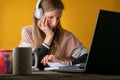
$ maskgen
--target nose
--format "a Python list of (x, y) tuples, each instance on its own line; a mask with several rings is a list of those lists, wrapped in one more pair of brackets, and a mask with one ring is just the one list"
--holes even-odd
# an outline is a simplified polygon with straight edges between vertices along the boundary
[(58, 21), (55, 17), (52, 21), (51, 26), (56, 26)]

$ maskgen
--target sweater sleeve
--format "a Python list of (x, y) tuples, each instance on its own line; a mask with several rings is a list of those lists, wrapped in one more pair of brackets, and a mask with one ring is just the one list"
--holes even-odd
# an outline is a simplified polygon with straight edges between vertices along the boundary
[(74, 34), (68, 31), (64, 30), (62, 40), (60, 46), (60, 51), (61, 57), (63, 57), (68, 60), (72, 60), (73, 62), (73, 60), (78, 58), (87, 53), (85, 46), (82, 44), (82, 42), (77, 39), (78, 38), (74, 36)]
[[(49, 49), (43, 45), (40, 46), (42, 47), (37, 48), (32, 52), (35, 53), (36, 53), (38, 58), (37, 68), (40, 70), (43, 70), (44, 68), (44, 66), (41, 62), (41, 61), (47, 54), (47, 52)], [(34, 65), (35, 60), (34, 56), (32, 56), (32, 62)]]

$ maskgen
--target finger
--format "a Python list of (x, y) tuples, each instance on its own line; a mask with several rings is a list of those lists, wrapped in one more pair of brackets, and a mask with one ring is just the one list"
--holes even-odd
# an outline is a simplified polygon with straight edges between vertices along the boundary
[(45, 59), (46, 58), (42, 59), (41, 64), (42, 62), (45, 66)]
[(40, 19), (37, 23), (38, 28), (40, 25)]
[(48, 60), (51, 60), (51, 56), (50, 57), (49, 55)]
[(44, 16), (42, 16), (40, 20), (41, 22), (42, 23)]
[(44, 15), (41, 22), (42, 24), (41, 23), (42, 27), (45, 27), (45, 17)]
[(45, 62), (45, 66), (49, 60), (49, 56), (46, 56)]
[(51, 62), (51, 56), (49, 56), (48, 59), (49, 62)]
[(45, 66), (48, 61), (48, 55), (47, 55), (42, 59), (42, 62)]
[(45, 19), (45, 27), (48, 27), (48, 21), (49, 20)]
[(45, 61), (46, 55), (41, 61), (41, 63), (44, 63)]
[(41, 61), (42, 64), (44, 61), (44, 57)]
[(49, 57), (49, 61), (52, 62), (54, 62), (53, 57), (54, 59), (53, 55), (50, 55)]

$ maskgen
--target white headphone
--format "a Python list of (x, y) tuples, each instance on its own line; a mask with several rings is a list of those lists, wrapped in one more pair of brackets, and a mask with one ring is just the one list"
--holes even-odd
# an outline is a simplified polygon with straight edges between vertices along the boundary
[(41, 0), (37, 0), (39, 1), (37, 2), (35, 11), (34, 16), (38, 19), (40, 19), (42, 17), (43, 13), (43, 12), (42, 8), (39, 8), (39, 3), (40, 5)]

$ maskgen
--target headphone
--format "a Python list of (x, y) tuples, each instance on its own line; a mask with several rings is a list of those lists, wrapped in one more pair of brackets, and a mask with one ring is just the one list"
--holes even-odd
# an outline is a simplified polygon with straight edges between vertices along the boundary
[(41, 2), (41, 0), (37, 0), (39, 1), (37, 2), (35, 11), (34, 16), (38, 19), (40, 19), (42, 17), (43, 13), (43, 12), (42, 8), (39, 8), (39, 6)]

